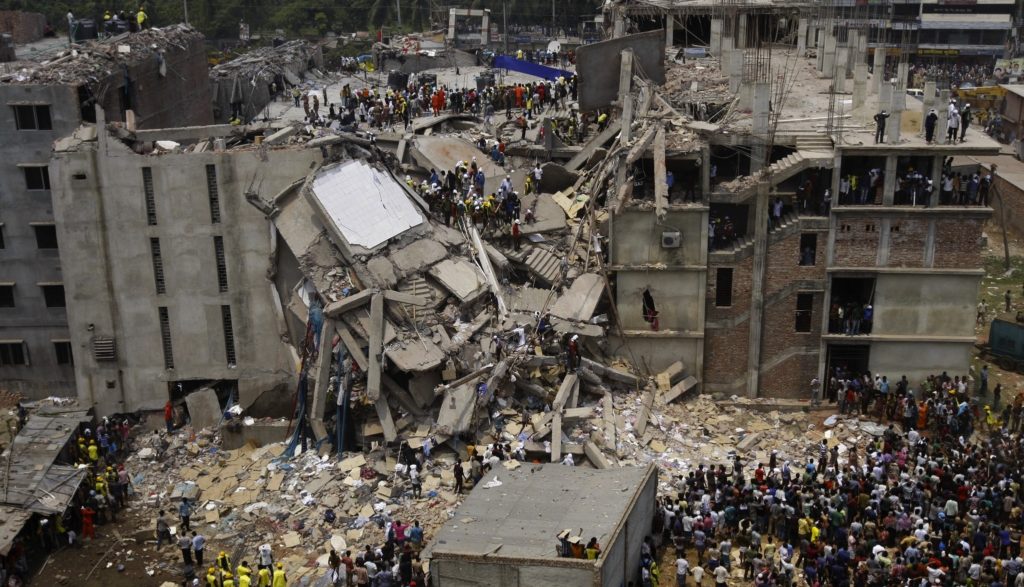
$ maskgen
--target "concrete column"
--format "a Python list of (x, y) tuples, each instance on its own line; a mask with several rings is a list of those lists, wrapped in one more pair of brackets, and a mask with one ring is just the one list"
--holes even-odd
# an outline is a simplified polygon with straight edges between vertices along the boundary
[[(925, 127), (924, 122), (930, 110), (935, 107), (935, 97), (936, 83), (932, 81), (925, 82), (923, 101), (922, 104), (922, 122), (920, 132), (921, 137), (925, 135)], [(938, 128), (936, 128), (936, 133), (938, 132)]]
[[(938, 155), (933, 158), (931, 174), (931, 179), (933, 183), (933, 190), (928, 205), (930, 207), (935, 207), (939, 205), (941, 189), (942, 169), (945, 157), (945, 155)], [(935, 132), (938, 133), (938, 127)]]
[(876, 257), (876, 265), (880, 267), (887, 266), (889, 258), (891, 238), (891, 218), (885, 217), (880, 220), (879, 233), (879, 245)]
[(747, 13), (740, 13), (738, 16), (737, 28), (736, 32), (735, 43), (736, 48), (747, 48)]
[(858, 42), (856, 48), (856, 62), (861, 63), (867, 63), (868, 35), (868, 30), (862, 30), (858, 36)]
[(768, 225), (767, 221), (769, 202), (769, 187), (767, 182), (760, 182), (757, 187), (757, 192), (752, 222), (754, 226), (754, 250), (752, 264), (751, 287), (751, 301), (749, 318), (747, 376), (747, 397), (757, 397), (759, 385), (759, 370), (761, 357), (764, 301), (764, 283), (768, 234)]
[(710, 26), (710, 44), (709, 48), (710, 52), (713, 56), (720, 56), (722, 51), (723, 21), (721, 18), (712, 18)]
[(883, 191), (883, 205), (888, 206), (893, 205), (897, 168), (897, 155), (890, 154), (886, 157), (884, 182)]
[(866, 63), (858, 63), (855, 67), (854, 72), (853, 93), (852, 102), (855, 109), (863, 106), (866, 101), (867, 91), (867, 76), (868, 72)]
[(670, 14), (666, 16), (665, 30), (666, 28), (666, 47), (671, 48), (674, 44), (674, 35), (675, 17)]
[[(926, 238), (924, 260), (924, 267), (930, 268), (934, 266), (934, 261), (935, 245), (937, 233), (937, 224), (935, 218), (930, 218), (928, 224), (928, 229)], [(703, 240), (707, 240), (706, 234)]]
[(708, 195), (711, 191), (710, 179), (711, 157), (711, 146), (705, 143), (701, 148), (701, 162), (700, 167), (702, 195), (702, 202), (708, 203)]
[[(771, 96), (770, 84), (765, 82), (755, 82), (752, 89), (752, 133), (756, 139), (767, 139), (769, 128), (769, 104)], [(766, 141), (756, 140), (751, 150), (751, 173), (758, 172), (763, 165), (766, 154)]]
[(847, 74), (846, 65), (849, 60), (849, 56), (850, 50), (846, 47), (841, 47), (837, 49), (837, 60), (834, 75), (833, 82), (836, 92), (841, 93), (845, 93), (846, 89), (846, 80)]
[(892, 100), (893, 87), (891, 83), (882, 83), (880, 85), (878, 103), (878, 110), (885, 109), (889, 110)]
[(456, 15), (453, 9), (449, 11), (448, 36), (449, 39), (454, 39), (455, 37)]
[(901, 128), (902, 110), (890, 109), (890, 115), (887, 121), (885, 141), (889, 144), (898, 144), (901, 140)]
[(798, 24), (797, 47), (797, 52), (799, 56), (805, 55), (807, 47), (808, 22), (806, 18), (800, 18)]
[(832, 79), (836, 61), (837, 39), (833, 34), (827, 34), (824, 41), (824, 52), (821, 71), (823, 77)]
[(844, 69), (847, 76), (852, 75), (856, 58), (856, 51), (859, 35), (859, 31), (855, 30), (847, 30), (847, 41), (845, 45), (845, 59), (842, 61), (844, 65)]
[[(489, 24), (490, 12), (485, 10), (482, 17), (481, 32), (481, 45), (484, 47), (488, 46), (490, 42), (490, 22)], [(554, 31), (551, 36), (555, 36)]]
[(728, 54), (728, 67), (727, 71), (729, 75), (729, 82), (730, 92), (735, 93), (739, 93), (742, 80), (743, 62), (744, 56), (742, 51), (734, 50)]
[(816, 50), (816, 67), (819, 73), (824, 70), (824, 58), (825, 32), (821, 28), (817, 28), (815, 44)]
[(617, 38), (625, 36), (626, 27), (625, 14), (621, 9), (615, 12), (614, 21), (613, 38)]
[(885, 75), (884, 71), (885, 67), (885, 46), (880, 46), (875, 48), (873, 71), (873, 76), (871, 82), (871, 92), (875, 94), (880, 94), (882, 90), (882, 84)]

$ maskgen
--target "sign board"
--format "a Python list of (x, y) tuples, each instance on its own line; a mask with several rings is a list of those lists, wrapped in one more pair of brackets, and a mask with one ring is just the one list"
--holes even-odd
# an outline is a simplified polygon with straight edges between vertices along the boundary
[(579, 108), (585, 112), (609, 106), (616, 100), (618, 93), (621, 53), (624, 49), (631, 48), (634, 54), (634, 71), (641, 72), (654, 83), (660, 85), (665, 83), (665, 33), (661, 29), (627, 36), (579, 47), (576, 52), (576, 61), (579, 91)]

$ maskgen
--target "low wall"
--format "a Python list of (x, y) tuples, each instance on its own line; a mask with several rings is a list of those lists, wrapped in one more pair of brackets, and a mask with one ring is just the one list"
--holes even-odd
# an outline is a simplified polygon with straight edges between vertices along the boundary
[(15, 43), (20, 44), (31, 43), (43, 38), (46, 21), (45, 16), (41, 13), (11, 10), (1, 10), (0, 15), (0, 33), (6, 33), (12, 35)]

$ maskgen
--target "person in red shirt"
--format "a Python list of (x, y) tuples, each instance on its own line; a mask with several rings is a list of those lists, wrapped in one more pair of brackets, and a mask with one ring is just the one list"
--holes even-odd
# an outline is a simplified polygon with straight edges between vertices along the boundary
[(80, 511), (82, 518), (82, 537), (95, 538), (95, 534), (93, 518), (97, 512), (88, 506), (81, 506)]
[(173, 408), (172, 404), (169, 399), (164, 408), (164, 418), (168, 434), (173, 432)]

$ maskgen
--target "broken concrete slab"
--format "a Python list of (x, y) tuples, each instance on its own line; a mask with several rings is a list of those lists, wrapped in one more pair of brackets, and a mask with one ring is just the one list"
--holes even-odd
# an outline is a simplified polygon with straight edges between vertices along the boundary
[(671, 389), (661, 395), (661, 400), (665, 403), (669, 403), (682, 396), (697, 386), (698, 380), (693, 376), (688, 376), (677, 384), (673, 385)]
[(609, 465), (606, 459), (596, 444), (592, 440), (588, 440), (583, 443), (584, 452), (593, 466), (598, 469), (606, 469)]
[(561, 206), (554, 200), (552, 195), (545, 193), (521, 196), (521, 208), (524, 215), (526, 210), (532, 210), (534, 217), (534, 222), (521, 224), (521, 233), (525, 235), (546, 233), (566, 230), (566, 213)]
[(585, 357), (581, 357), (581, 364), (589, 368), (599, 375), (606, 378), (622, 383), (633, 386), (638, 386), (640, 381), (638, 377), (630, 373), (617, 369), (603, 365)]
[(410, 152), (413, 158), (425, 169), (434, 169), (439, 171), (451, 168), (456, 161), (463, 161), (468, 167), (471, 162), (475, 160), (479, 168), (483, 170), (486, 178), (505, 174), (504, 169), (492, 161), (472, 143), (457, 137), (431, 136), (419, 136), (414, 139), (414, 145)]
[(212, 388), (204, 387), (186, 396), (185, 400), (193, 428), (197, 430), (216, 426), (221, 420), (223, 416), (220, 404), (215, 391)]
[(470, 303), (474, 301), (487, 291), (487, 282), (476, 266), (464, 259), (446, 259), (430, 268), (429, 275), (464, 303)]
[(560, 164), (552, 162), (547, 162), (542, 167), (543, 174), (539, 186), (542, 193), (554, 193), (572, 187), (579, 178), (579, 174), (569, 170)]
[(685, 370), (685, 364), (681, 361), (676, 361), (660, 373), (656, 375), (656, 381), (661, 391), (667, 391), (681, 379)]
[(383, 316), (385, 300), (382, 293), (376, 293), (371, 300), (369, 338), (369, 346), (367, 354), (369, 365), (367, 372), (367, 384), (366, 389), (368, 398), (372, 401), (376, 401), (380, 396), (380, 390), (381, 364), (384, 329), (384, 320)]
[(586, 322), (590, 320), (604, 291), (604, 281), (602, 277), (593, 273), (588, 273), (579, 276), (574, 280), (569, 288), (551, 307), (551, 314), (563, 319), (580, 322)]
[(340, 315), (369, 303), (375, 292), (373, 289), (365, 289), (338, 301), (328, 304), (324, 309), (323, 314), (328, 317), (336, 317)]
[(437, 429), (439, 433), (454, 435), (468, 430), (473, 413), (475, 409), (476, 387), (475, 383), (467, 383), (447, 390), (437, 417)]
[(267, 136), (263, 139), (263, 143), (267, 145), (272, 145), (282, 143), (289, 137), (297, 133), (299, 129), (297, 125), (289, 125)]
[(366, 268), (370, 275), (370, 279), (368, 285), (375, 287), (384, 289), (393, 287), (398, 281), (398, 275), (396, 274), (395, 267), (387, 257), (379, 256), (375, 256), (366, 263)]
[(436, 369), (447, 358), (445, 352), (435, 343), (430, 339), (417, 336), (388, 344), (385, 354), (395, 367), (406, 372), (422, 372)]
[(390, 254), (391, 261), (402, 275), (423, 271), (428, 267), (444, 259), (448, 254), (447, 250), (441, 243), (429, 238), (423, 238), (412, 244)]

